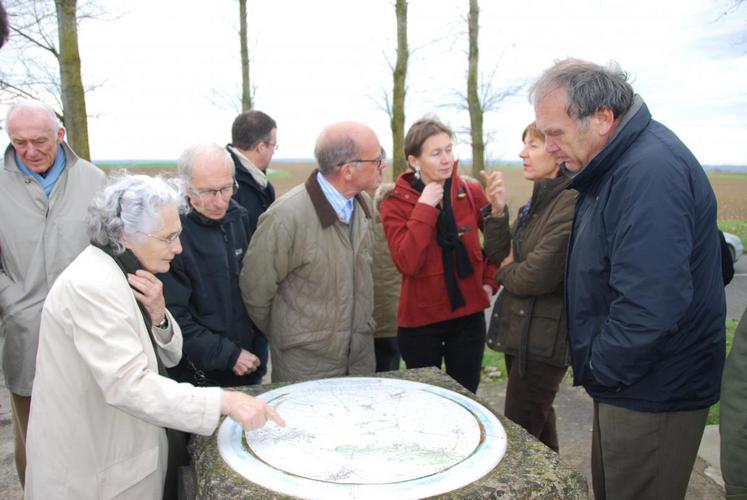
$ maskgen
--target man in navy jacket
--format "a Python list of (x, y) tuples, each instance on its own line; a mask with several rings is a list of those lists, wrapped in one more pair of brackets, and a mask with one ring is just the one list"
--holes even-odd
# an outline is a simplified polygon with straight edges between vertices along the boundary
[(186, 150), (178, 161), (179, 175), (185, 187), (191, 210), (181, 216), (182, 232), (180, 237), (183, 250), (172, 262), (168, 273), (161, 275), (167, 307), (181, 327), (184, 339), (183, 356), (179, 365), (168, 371), (175, 380), (201, 385), (215, 385), (225, 387), (258, 384), (266, 372), (268, 351), (266, 338), (253, 325), (242, 302), (238, 281), (242, 266), (242, 260), (250, 241), (249, 219), (246, 211), (231, 198), (236, 188), (233, 163), (226, 150), (215, 144), (196, 146)]
[(717, 401), (724, 358), (725, 304), (716, 220), (716, 199), (701, 165), (674, 133), (652, 119), (647, 107), (628, 82), (627, 75), (615, 66), (607, 68), (583, 61), (565, 59), (546, 71), (531, 90), (538, 128), (546, 135), (545, 147), (575, 175), (569, 187), (579, 191), (566, 268), (566, 300), (575, 385), (583, 385), (594, 400), (592, 459), (593, 488), (596, 498), (684, 498), (710, 405)]

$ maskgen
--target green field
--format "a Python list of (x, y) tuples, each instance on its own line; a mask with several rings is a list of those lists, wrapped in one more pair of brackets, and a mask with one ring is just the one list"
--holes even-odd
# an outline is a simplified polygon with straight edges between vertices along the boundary
[(151, 170), (155, 169), (160, 170), (176, 170), (176, 161), (158, 161), (145, 163), (143, 162), (132, 162), (122, 161), (120, 162), (96, 162), (97, 166), (105, 170), (130, 169), (136, 169)]
[[(120, 169), (126, 169), (135, 171), (142, 170), (176, 170), (176, 162), (172, 161), (134, 162), (120, 161), (122, 162), (96, 162), (97, 166), (107, 171), (112, 171)], [(275, 170), (271, 168), (268, 171), (267, 176), (270, 181), (276, 181), (288, 177), (290, 173), (286, 170)]]
[(721, 231), (732, 233), (736, 235), (741, 239), (743, 246), (747, 247), (747, 221), (743, 220), (718, 220), (718, 226)]

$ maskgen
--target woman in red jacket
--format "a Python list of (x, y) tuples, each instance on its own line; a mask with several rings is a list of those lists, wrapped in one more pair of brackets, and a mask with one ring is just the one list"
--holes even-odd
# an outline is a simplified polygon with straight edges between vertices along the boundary
[(490, 205), (479, 183), (459, 178), (452, 150), (452, 131), (435, 119), (421, 119), (410, 128), (405, 138), (405, 153), (410, 170), (400, 175), (392, 192), (381, 206), (381, 217), (393, 261), (402, 275), (402, 282), (397, 321), (400, 351), (408, 368), (446, 365), (446, 373), (470, 391), (477, 392), (486, 331), (484, 311), (497, 287), (494, 277), (496, 268), (484, 258), (478, 232), (483, 226), (482, 209)]

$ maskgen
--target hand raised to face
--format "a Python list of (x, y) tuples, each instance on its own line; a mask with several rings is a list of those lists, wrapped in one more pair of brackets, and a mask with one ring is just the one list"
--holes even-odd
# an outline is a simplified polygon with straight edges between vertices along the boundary
[(481, 171), (482, 176), (486, 182), (486, 193), (492, 205), (491, 214), (494, 217), (499, 217), (503, 215), (506, 204), (507, 196), (506, 189), (504, 184), (503, 173), (498, 171), (493, 171), (489, 172)]
[(159, 324), (165, 317), (165, 300), (163, 294), (163, 287), (161, 281), (148, 271), (141, 269), (134, 274), (128, 274), (128, 281), (133, 290), (136, 300), (144, 306), (150, 317), (153, 324)]
[(443, 198), (444, 190), (442, 185), (436, 182), (429, 182), (425, 187), (418, 201), (421, 203), (424, 203), (433, 207), (437, 206)]

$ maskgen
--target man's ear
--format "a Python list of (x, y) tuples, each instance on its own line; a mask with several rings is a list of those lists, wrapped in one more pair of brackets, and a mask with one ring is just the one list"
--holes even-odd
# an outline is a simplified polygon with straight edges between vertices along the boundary
[(608, 107), (604, 107), (595, 112), (592, 119), (595, 125), (595, 128), (599, 135), (606, 135), (610, 133), (614, 125), (615, 118), (612, 109)]
[(65, 134), (65, 130), (64, 127), (60, 127), (57, 132), (57, 143), (60, 144), (63, 142)]

